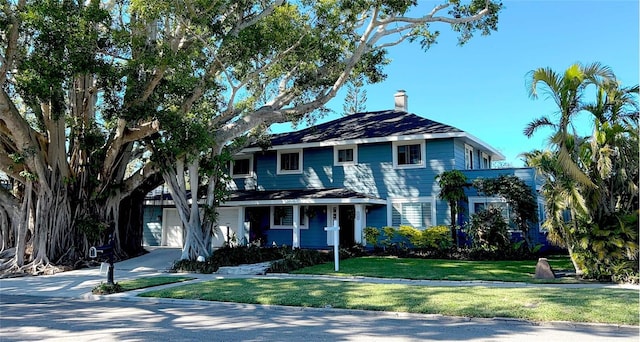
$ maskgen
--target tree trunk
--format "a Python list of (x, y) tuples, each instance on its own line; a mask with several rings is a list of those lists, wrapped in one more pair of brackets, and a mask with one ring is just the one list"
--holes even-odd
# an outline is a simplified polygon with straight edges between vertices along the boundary
[[(163, 177), (167, 185), (174, 202), (185, 231), (185, 238), (182, 252), (181, 259), (195, 260), (199, 256), (207, 257), (211, 255), (211, 248), (208, 236), (212, 231), (204, 229), (207, 225), (203, 226), (198, 202), (199, 168), (199, 161), (196, 157), (189, 161), (188, 172), (185, 172), (184, 163), (184, 159), (179, 159), (176, 163), (175, 169), (171, 168), (166, 168), (163, 172)], [(187, 194), (190, 190), (191, 195), (191, 199), (189, 202)], [(187, 187), (186, 177), (189, 181), (189, 190)]]
[(145, 253), (143, 246), (143, 219), (144, 212), (143, 207), (146, 194), (154, 189), (163, 183), (163, 177), (159, 174), (154, 174), (147, 179), (140, 187), (129, 196), (123, 199), (120, 203), (118, 226), (120, 240), (119, 241), (122, 252), (127, 256), (131, 257), (140, 255)]
[(451, 231), (453, 242), (453, 244), (457, 247), (459, 247), (458, 236), (456, 229), (457, 223), (457, 215), (456, 204), (454, 203), (449, 203), (451, 210), (450, 208), (451, 216)]

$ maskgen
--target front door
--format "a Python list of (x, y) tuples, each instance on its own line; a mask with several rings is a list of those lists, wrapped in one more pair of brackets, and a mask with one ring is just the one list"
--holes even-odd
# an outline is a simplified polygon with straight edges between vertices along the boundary
[(352, 247), (355, 243), (354, 223), (355, 219), (355, 207), (352, 205), (339, 205), (339, 211), (338, 220), (340, 228), (340, 246), (348, 247)]

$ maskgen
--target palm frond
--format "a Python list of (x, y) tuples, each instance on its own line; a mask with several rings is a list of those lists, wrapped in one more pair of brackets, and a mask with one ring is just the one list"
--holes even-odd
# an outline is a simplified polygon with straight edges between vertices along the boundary
[(559, 147), (558, 153), (558, 164), (567, 176), (579, 183), (586, 186), (591, 187), (595, 187), (595, 185), (587, 175), (577, 166), (576, 162), (572, 159), (571, 155), (564, 144)]
[(537, 129), (544, 127), (550, 127), (555, 128), (556, 126), (551, 121), (548, 117), (544, 116), (539, 118), (535, 119), (526, 125), (523, 131), (523, 134), (529, 138), (531, 138)]

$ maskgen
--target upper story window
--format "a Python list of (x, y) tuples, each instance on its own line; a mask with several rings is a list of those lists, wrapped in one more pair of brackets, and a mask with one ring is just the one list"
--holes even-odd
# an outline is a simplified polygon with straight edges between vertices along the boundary
[(249, 177), (252, 175), (253, 165), (253, 158), (243, 158), (241, 159), (236, 159), (232, 161), (231, 170), (231, 176), (234, 178), (238, 178)]
[(484, 152), (481, 153), (482, 157), (482, 168), (485, 169), (490, 169), (491, 167), (491, 159), (489, 155)]
[(473, 156), (474, 150), (472, 146), (468, 145), (465, 144), (465, 169), (473, 169)]
[(411, 168), (424, 167), (426, 164), (424, 159), (426, 154), (424, 141), (415, 141), (411, 142), (393, 142), (393, 155), (394, 167), (401, 168)]
[(277, 158), (277, 174), (297, 174), (302, 173), (302, 149), (298, 150), (290, 150), (278, 151)]
[(345, 145), (343, 146), (334, 146), (334, 165), (357, 164), (357, 145)]
[(390, 226), (397, 227), (403, 225), (407, 225), (416, 228), (427, 228), (434, 225), (435, 221), (435, 215), (434, 211), (435, 207), (433, 198), (418, 198), (416, 199), (391, 199), (391, 205)]

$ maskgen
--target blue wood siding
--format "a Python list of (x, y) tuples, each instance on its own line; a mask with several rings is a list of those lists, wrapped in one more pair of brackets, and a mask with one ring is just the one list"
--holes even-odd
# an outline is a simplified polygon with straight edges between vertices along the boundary
[[(445, 171), (456, 169), (461, 170), (470, 181), (477, 178), (494, 178), (500, 175), (516, 175), (535, 190), (538, 182), (533, 168), (480, 169), (481, 161), (481, 150), (474, 149), (473, 170), (465, 170), (465, 142), (461, 138), (426, 140), (425, 168), (394, 168), (393, 163), (393, 146), (392, 142), (363, 144), (357, 146), (357, 165), (334, 165), (334, 147), (317, 147), (304, 149), (302, 153), (302, 174), (277, 175), (277, 151), (258, 152), (254, 154), (255, 185), (258, 190), (325, 188), (345, 188), (387, 200), (395, 198), (434, 198), (436, 209), (434, 225), (450, 225), (450, 212), (448, 203), (439, 199), (438, 195), (440, 190), (435, 177)], [(311, 219), (308, 229), (301, 229), (301, 247), (314, 248), (326, 248), (326, 215), (319, 215)], [(367, 206), (366, 226), (380, 228), (388, 225), (388, 210), (386, 205)], [(266, 233), (267, 244), (292, 245), (292, 229), (269, 229)], [(238, 189), (245, 189), (245, 179), (234, 179)], [(466, 191), (468, 196), (478, 196), (477, 190), (470, 188)], [(533, 239), (539, 241), (545, 240), (542, 232)], [(534, 232), (539, 232), (536, 225)]]
[[(255, 180), (257, 189), (264, 190), (318, 188), (346, 188), (359, 192), (379, 197), (384, 199), (388, 197), (420, 197), (429, 196), (433, 194), (435, 184), (434, 180), (436, 175), (453, 167), (454, 161), (450, 157), (454, 148), (453, 139), (427, 140), (425, 160), (427, 168), (407, 169), (396, 169), (393, 165), (392, 143), (379, 143), (358, 145), (358, 165), (333, 165), (333, 147), (311, 148), (303, 149), (303, 172), (299, 174), (278, 175), (276, 168), (277, 155), (276, 151), (259, 152), (254, 155), (254, 161), (256, 176)], [(245, 189), (246, 178), (235, 178), (235, 189)]]

